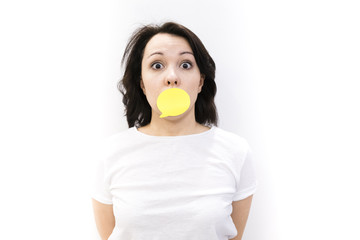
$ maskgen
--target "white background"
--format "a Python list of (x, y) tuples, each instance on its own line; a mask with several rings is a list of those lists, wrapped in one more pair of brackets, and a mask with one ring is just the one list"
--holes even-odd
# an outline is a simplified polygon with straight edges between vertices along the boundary
[(357, 1), (279, 1), (147, 1), (143, 0), (131, 1), (36, 1), (1, 1), (0, 6), (0, 105), (1, 109), (0, 140), (0, 239), (98, 239), (93, 218), (89, 189), (92, 173), (91, 153), (99, 140), (126, 128), (127, 124), (123, 114), (122, 98), (116, 87), (121, 75), (120, 62), (126, 42), (132, 31), (143, 24), (173, 20), (185, 25), (199, 36), (216, 62), (218, 92), (216, 100), (220, 118), (219, 127), (232, 131), (246, 138), (252, 146), (260, 185), (254, 197), (253, 204), (243, 240), (360, 239), (359, 226), (360, 206), (359, 182), (360, 140), (359, 86), (360, 76), (360, 10)]

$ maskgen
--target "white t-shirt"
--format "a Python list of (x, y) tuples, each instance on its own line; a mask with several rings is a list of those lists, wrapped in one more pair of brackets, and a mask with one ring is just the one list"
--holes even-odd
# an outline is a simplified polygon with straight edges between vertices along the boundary
[(237, 236), (237, 230), (231, 217), (232, 209), (232, 202), (247, 198), (255, 192), (257, 183), (251, 157), (250, 147), (245, 139), (237, 135), (213, 126), (210, 130), (197, 134), (178, 136), (153, 136), (142, 133), (133, 127), (113, 135), (104, 141), (100, 154), (92, 196), (96, 200), (105, 204), (112, 204), (116, 222), (115, 226), (109, 240), (226, 240)]

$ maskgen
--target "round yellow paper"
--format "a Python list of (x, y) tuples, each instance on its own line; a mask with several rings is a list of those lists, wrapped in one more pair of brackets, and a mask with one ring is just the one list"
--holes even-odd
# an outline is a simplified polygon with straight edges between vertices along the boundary
[(157, 100), (157, 106), (158, 108), (161, 112), (160, 118), (163, 118), (169, 116), (177, 116), (182, 114), (183, 113), (189, 108), (190, 104), (190, 97), (187, 92), (181, 89), (177, 88), (169, 88), (160, 93)]

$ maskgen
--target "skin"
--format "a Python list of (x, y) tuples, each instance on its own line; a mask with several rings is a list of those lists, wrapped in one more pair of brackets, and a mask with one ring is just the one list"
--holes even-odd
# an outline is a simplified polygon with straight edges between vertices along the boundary
[[(210, 129), (196, 122), (194, 105), (203, 85), (205, 76), (201, 74), (197, 65), (190, 46), (186, 39), (171, 34), (160, 33), (151, 38), (144, 50), (144, 55), (142, 60), (141, 87), (152, 109), (152, 116), (150, 124), (143, 127), (138, 128), (139, 131), (149, 135), (160, 136), (176, 136), (201, 133)], [(178, 116), (172, 116), (160, 118), (161, 113), (156, 104), (158, 95), (163, 91), (172, 87), (176, 87), (184, 90), (190, 95), (190, 107), (186, 112)], [(113, 212), (113, 205), (105, 204), (99, 202), (93, 199), (93, 204), (95, 219), (98, 231), (102, 240), (106, 240), (110, 236), (115, 225), (115, 218)], [(252, 195), (248, 198), (238, 201), (232, 203), (233, 211), (231, 216), (239, 234), (232, 240), (241, 240), (245, 227), (249, 213), (252, 200)]]
[(107, 240), (111, 234), (115, 225), (115, 218), (113, 212), (113, 205), (100, 203), (94, 199), (92, 199), (93, 209), (95, 220), (95, 224), (96, 222), (97, 229), (102, 240)]
[(247, 221), (249, 214), (253, 196), (253, 194), (245, 199), (233, 202), (232, 204), (233, 210), (231, 216), (235, 225), (237, 229), (238, 233), (236, 237), (231, 239), (232, 240), (241, 240), (244, 232)]

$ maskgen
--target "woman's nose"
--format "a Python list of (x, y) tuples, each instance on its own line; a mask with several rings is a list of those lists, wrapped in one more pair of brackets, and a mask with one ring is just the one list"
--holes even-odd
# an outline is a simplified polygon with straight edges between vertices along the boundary
[(176, 85), (177, 87), (178, 81), (176, 80), (169, 80), (168, 78), (167, 83), (167, 85), (171, 86)]
[(169, 69), (169, 71), (166, 76), (165, 81), (165, 85), (170, 86), (179, 86), (181, 82), (180, 79), (177, 74), (175, 70), (173, 69)]

